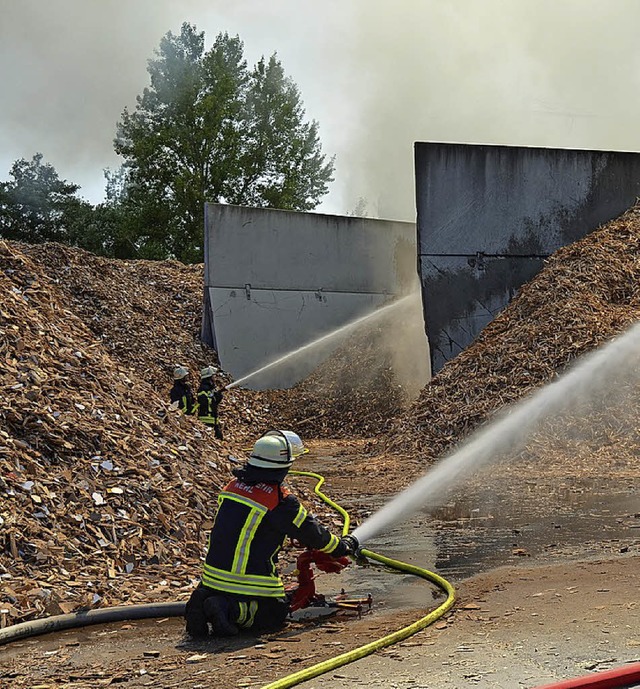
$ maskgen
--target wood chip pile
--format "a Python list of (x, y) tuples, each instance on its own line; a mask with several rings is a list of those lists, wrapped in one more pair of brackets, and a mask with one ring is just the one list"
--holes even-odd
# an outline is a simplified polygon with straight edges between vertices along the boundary
[[(172, 384), (172, 369), (179, 364), (187, 366), (191, 373), (191, 383), (195, 390), (199, 382), (198, 373), (200, 369), (211, 364), (218, 365), (216, 352), (200, 341), (203, 284), (203, 265), (186, 265), (176, 261), (115, 260), (102, 258), (85, 251), (53, 243), (38, 245), (14, 244), (31, 258), (56, 286), (70, 311), (80, 318), (99, 340), (102, 347), (141, 380), (147, 382), (165, 399)], [(259, 395), (247, 390), (234, 389), (226, 395), (221, 411), (221, 419), (229, 436), (249, 442), (258, 431), (270, 426), (271, 421)], [(215, 379), (221, 388), (232, 379), (222, 371)]]
[[(445, 366), (423, 391), (408, 413), (398, 420), (384, 442), (384, 451), (419, 458), (421, 469), (492, 416), (500, 408), (515, 401), (558, 376), (577, 357), (600, 345), (622, 331), (640, 318), (640, 207), (636, 207), (581, 240), (556, 252), (537, 276), (521, 289), (514, 301), (486, 328), (472, 345)], [(636, 452), (632, 446), (626, 452)], [(384, 459), (379, 470), (384, 471)]]
[[(99, 258), (81, 250), (54, 244), (34, 246), (0, 241), (0, 354), (2, 358), (0, 416), (0, 625), (86, 607), (185, 598), (198, 575), (202, 550), (215, 508), (215, 493), (229, 478), (229, 455), (242, 457), (255, 438), (270, 427), (282, 425), (263, 394), (235, 388), (226, 393), (220, 410), (226, 441), (217, 442), (207, 428), (169, 408), (167, 400), (173, 366), (180, 362), (192, 371), (192, 384), (197, 385), (197, 370), (218, 360), (215, 352), (199, 342), (203, 281), (203, 266), (188, 266), (175, 262), (121, 261)], [(221, 371), (216, 380), (220, 387), (231, 380)], [(308, 501), (310, 493), (305, 484), (297, 490)]]
[[(60, 247), (29, 248), (30, 257), (17, 243), (0, 242), (0, 605), (2, 626), (48, 613), (139, 600), (173, 599), (192, 584), (215, 505), (214, 494), (229, 478), (228, 452), (240, 454), (246, 434), (256, 422), (263, 428), (268, 424), (247, 402), (246, 392), (234, 391), (225, 397), (227, 441), (221, 445), (202, 424), (169, 408), (166, 398), (170, 381), (165, 379), (166, 362), (185, 361), (180, 352), (189, 351), (188, 359), (202, 363), (211, 361), (212, 353), (188, 344), (194, 333), (180, 326), (181, 312), (195, 297), (191, 285), (180, 283), (180, 299), (168, 287), (175, 267), (144, 263), (133, 267), (149, 282), (156, 280), (162, 298), (154, 299), (154, 291), (137, 290), (127, 268), (110, 273), (113, 263)], [(187, 320), (193, 319), (193, 307), (186, 307)], [(238, 418), (246, 405), (246, 418)]]

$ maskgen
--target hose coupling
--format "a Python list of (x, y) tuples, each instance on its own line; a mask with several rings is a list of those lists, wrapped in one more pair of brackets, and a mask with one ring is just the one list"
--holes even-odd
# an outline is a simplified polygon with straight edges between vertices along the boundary
[(351, 555), (355, 557), (359, 557), (360, 547), (359, 541), (356, 537), (351, 534), (349, 534), (342, 537), (342, 542), (346, 546), (347, 550), (347, 554)]

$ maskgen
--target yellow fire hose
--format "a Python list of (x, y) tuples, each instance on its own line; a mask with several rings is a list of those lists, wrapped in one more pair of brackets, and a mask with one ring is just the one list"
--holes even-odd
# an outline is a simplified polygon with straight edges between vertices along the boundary
[[(383, 556), (364, 548), (360, 552), (365, 557), (376, 561), (384, 565), (419, 577), (433, 582), (447, 594), (447, 599), (437, 608), (415, 622), (394, 632), (362, 646), (311, 666), (263, 686), (262, 689), (285, 689), (360, 659), (390, 645), (400, 642), (427, 627), (441, 617), (452, 607), (455, 600), (455, 591), (453, 586), (442, 577), (425, 569)], [(340, 513), (344, 519), (343, 536), (349, 533), (350, 517), (344, 509), (325, 495), (320, 489), (324, 482), (324, 477), (319, 474), (303, 471), (289, 471), (291, 475), (311, 477), (317, 480), (314, 491), (324, 502)]]

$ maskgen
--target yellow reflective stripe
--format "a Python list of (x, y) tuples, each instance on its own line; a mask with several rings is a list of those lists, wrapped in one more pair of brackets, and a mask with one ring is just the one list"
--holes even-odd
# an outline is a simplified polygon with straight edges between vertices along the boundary
[(266, 506), (238, 494), (226, 491), (222, 491), (219, 495), (218, 500), (220, 504), (222, 498), (230, 499), (245, 505), (251, 508), (261, 512), (264, 514), (269, 510)]
[(247, 619), (248, 612), (247, 607), (247, 603), (243, 601), (238, 601), (240, 611), (238, 617), (236, 621), (240, 626), (243, 626)]
[(199, 406), (201, 397), (205, 397), (207, 401), (206, 404), (207, 414), (198, 417), (203, 423), (208, 424), (218, 424), (218, 418), (211, 415), (213, 398), (213, 392), (201, 391), (197, 396), (198, 404), (198, 408)]
[(271, 589), (257, 586), (253, 586), (249, 584), (244, 585), (240, 584), (235, 584), (211, 578), (203, 573), (202, 583), (209, 588), (229, 593), (240, 595), (244, 595), (249, 597), (253, 596), (271, 598), (285, 598), (285, 591), (283, 585)]
[(238, 601), (240, 612), (237, 620), (236, 621), (239, 626), (243, 628), (249, 628), (253, 626), (258, 608), (258, 602), (252, 599), (249, 603), (242, 601)]
[(307, 511), (302, 504), (300, 506), (298, 512), (293, 520), (293, 525), (299, 528), (302, 524), (307, 516)]
[(331, 534), (330, 540), (328, 544), (324, 547), (320, 549), (320, 553), (321, 552), (331, 553), (337, 546), (339, 542), (338, 537), (333, 534)]
[(226, 499), (232, 500), (250, 508), (250, 512), (241, 530), (238, 540), (231, 569), (236, 573), (243, 573), (246, 571), (251, 543), (259, 526), (262, 519), (268, 510), (266, 506), (244, 497), (231, 492), (223, 491), (220, 495)]
[(276, 565), (275, 561), (286, 540), (286, 534), (283, 539), (282, 543), (278, 544), (278, 545), (271, 555), (269, 559), (271, 566), (272, 575), (275, 577), (277, 576)]
[(249, 628), (253, 626), (258, 608), (258, 601), (252, 600), (249, 604), (249, 613), (248, 618), (246, 622), (243, 626), (246, 628)]
[(252, 509), (241, 531), (236, 548), (232, 565), (232, 572), (245, 574), (249, 558), (251, 544), (265, 512), (258, 511), (257, 509)]
[(227, 581), (230, 583), (235, 583), (242, 584), (246, 583), (263, 587), (277, 587), (282, 586), (282, 582), (280, 578), (276, 576), (243, 574), (235, 573), (219, 569), (205, 563), (203, 565), (203, 573), (210, 578)]

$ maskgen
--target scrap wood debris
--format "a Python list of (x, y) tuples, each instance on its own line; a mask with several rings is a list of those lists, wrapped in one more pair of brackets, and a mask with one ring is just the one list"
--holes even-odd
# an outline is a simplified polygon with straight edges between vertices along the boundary
[[(402, 389), (395, 383), (391, 364), (387, 361), (381, 364), (376, 348), (376, 336), (361, 342), (357, 337), (322, 364), (307, 378), (289, 390), (274, 390), (262, 393), (276, 417), (283, 419), (283, 426), (295, 428), (303, 438), (336, 438), (352, 436), (369, 437), (385, 429), (391, 417), (407, 405)], [(375, 366), (368, 367), (365, 362), (369, 356), (375, 360)], [(360, 357), (352, 357), (356, 352)]]
[(169, 387), (173, 366), (184, 361), (192, 363), (193, 371), (215, 362), (215, 353), (193, 335), (199, 333), (203, 284), (202, 265), (187, 265), (174, 261), (116, 260), (96, 256), (86, 251), (54, 243), (33, 244), (13, 244), (36, 265), (56, 285), (58, 293), (64, 296), (67, 308), (80, 318), (114, 359), (129, 367), (148, 383), (160, 389)]
[[(510, 305), (484, 329), (476, 341), (454, 359), (448, 362), (426, 387), (407, 413), (398, 418), (381, 444), (384, 453), (379, 460), (379, 471), (386, 475), (394, 468), (383, 458), (393, 452), (415, 460), (409, 464), (399, 463), (406, 481), (492, 417), (494, 413), (557, 377), (579, 356), (595, 348), (621, 332), (640, 318), (640, 206), (636, 206), (574, 244), (562, 248), (549, 258), (543, 270), (529, 283), (523, 287)], [(617, 433), (609, 427), (608, 438), (624, 456), (631, 459), (638, 450), (637, 433), (628, 434), (630, 427), (626, 422)], [(574, 458), (580, 442), (567, 443), (567, 448), (556, 448), (555, 459)], [(540, 445), (531, 455), (535, 457), (555, 452), (548, 442), (534, 438), (531, 445)], [(587, 430), (583, 421), (582, 433), (602, 434), (601, 423)], [(593, 463), (593, 454), (587, 452), (584, 461)], [(604, 423), (612, 425), (609, 413)], [(602, 445), (594, 442), (591, 450)], [(549, 421), (561, 425), (562, 420)]]
[[(204, 426), (172, 409), (166, 400), (169, 383), (150, 385), (152, 363), (157, 370), (167, 359), (158, 355), (165, 346), (177, 353), (183, 345), (169, 333), (155, 340), (152, 324), (143, 334), (130, 318), (134, 340), (125, 339), (126, 314), (135, 311), (133, 295), (117, 292), (112, 302), (100, 297), (106, 311), (101, 326), (106, 337), (98, 339), (90, 312), (77, 313), (84, 298), (81, 288), (72, 299), (69, 291), (74, 269), (91, 290), (91, 258), (60, 247), (44, 247), (27, 255), (17, 243), (0, 242), (0, 387), (0, 622), (2, 626), (50, 613), (143, 599), (156, 600), (164, 590), (175, 596), (199, 573), (200, 559), (215, 504), (214, 495), (229, 478), (229, 451), (239, 456), (246, 443), (243, 436), (253, 425), (268, 426), (260, 408), (243, 417), (243, 392), (239, 390), (235, 402), (228, 403), (226, 425), (231, 441), (222, 446)], [(47, 276), (35, 256), (63, 257), (51, 274), (66, 275), (68, 282)], [(118, 346), (109, 347), (109, 324), (114, 319), (123, 333)], [(125, 276), (107, 278), (107, 265), (92, 281), (126, 282)], [(155, 326), (164, 319), (162, 312), (144, 317)], [(118, 304), (126, 313), (117, 317)], [(70, 262), (73, 270), (63, 271)]]
[[(179, 364), (187, 366), (191, 373), (191, 386), (197, 390), (200, 369), (211, 364), (218, 365), (216, 352), (201, 341), (200, 332), (204, 283), (202, 264), (186, 265), (177, 261), (115, 260), (96, 256), (86, 251), (54, 243), (31, 245), (14, 243), (17, 248), (32, 259), (56, 286), (68, 309), (84, 323), (99, 341), (101, 346), (134, 375), (152, 386), (163, 396), (171, 386), (173, 368)], [(229, 436), (249, 442), (257, 429), (267, 428), (273, 422), (258, 393), (236, 388), (227, 392), (221, 411), (221, 419)], [(230, 376), (221, 370), (215, 377), (217, 386), (222, 387), (231, 381)]]

